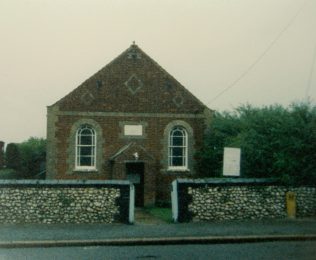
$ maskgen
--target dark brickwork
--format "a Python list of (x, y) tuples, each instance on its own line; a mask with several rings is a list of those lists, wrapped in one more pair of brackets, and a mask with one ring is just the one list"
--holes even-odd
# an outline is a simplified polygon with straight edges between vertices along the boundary
[[(145, 204), (152, 204), (160, 200), (165, 201), (170, 201), (170, 184), (177, 177), (195, 176), (193, 154), (201, 145), (207, 121), (210, 119), (211, 111), (205, 106), (137, 46), (133, 45), (64, 98), (48, 108), (47, 140), (48, 144), (47, 155), (47, 177), (53, 179), (126, 179), (126, 163), (139, 162), (144, 163), (144, 198)], [(97, 133), (97, 170), (93, 172), (79, 172), (74, 169), (75, 148), (75, 131), (78, 124), (85, 122), (93, 126)], [(168, 125), (183, 125), (188, 130), (188, 170), (183, 172), (169, 171), (167, 165), (168, 141)], [(142, 125), (144, 133), (140, 136), (124, 136), (124, 124)], [(135, 160), (134, 153), (140, 156)]]

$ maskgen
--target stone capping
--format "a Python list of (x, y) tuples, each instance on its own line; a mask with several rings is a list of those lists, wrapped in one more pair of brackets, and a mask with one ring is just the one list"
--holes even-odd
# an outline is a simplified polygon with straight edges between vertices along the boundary
[(192, 179), (178, 178), (176, 182), (185, 184), (202, 185), (251, 185), (256, 184), (261, 185), (265, 185), (278, 184), (278, 180), (277, 179), (269, 178), (216, 178), (196, 179)]
[(248, 185), (276, 185), (282, 187), (294, 188), (297, 187), (315, 187), (316, 185), (311, 183), (307, 185), (308, 184), (300, 185), (288, 185), (281, 184), (279, 180), (274, 178), (214, 178), (194, 179), (182, 178), (178, 178), (175, 180), (179, 183), (184, 184), (191, 184), (197, 186), (216, 186), (221, 185), (232, 186), (237, 185), (241, 186)]
[(102, 181), (96, 180), (0, 180), (0, 188), (6, 186), (33, 186), (40, 187), (38, 186), (45, 187), (56, 187), (60, 186), (71, 187), (80, 187), (84, 186), (85, 187), (90, 186), (94, 187), (99, 186), (129, 186), (131, 185), (130, 181), (124, 180), (106, 180)]

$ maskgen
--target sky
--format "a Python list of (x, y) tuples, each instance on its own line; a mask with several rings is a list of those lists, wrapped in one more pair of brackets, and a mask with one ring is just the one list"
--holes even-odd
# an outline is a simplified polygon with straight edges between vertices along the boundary
[(277, 104), (287, 106), (291, 103), (308, 100), (316, 104), (316, 0), (156, 0), (0, 0), (0, 139), (6, 143), (26, 141), (30, 136), (46, 138), (46, 107), (59, 100), (128, 48), (133, 41), (199, 99), (211, 109), (220, 111), (231, 110), (245, 103), (257, 106)]

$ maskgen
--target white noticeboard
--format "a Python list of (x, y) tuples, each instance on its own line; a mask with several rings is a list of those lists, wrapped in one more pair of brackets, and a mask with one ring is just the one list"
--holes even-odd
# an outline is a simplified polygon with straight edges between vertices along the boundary
[(237, 177), (240, 176), (240, 167), (241, 149), (239, 148), (233, 148), (225, 147), (224, 150), (223, 170), (223, 176), (233, 176)]

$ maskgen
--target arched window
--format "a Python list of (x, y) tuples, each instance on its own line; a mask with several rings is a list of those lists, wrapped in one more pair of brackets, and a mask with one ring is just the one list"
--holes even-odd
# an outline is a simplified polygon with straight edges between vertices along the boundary
[(87, 125), (83, 125), (77, 130), (76, 135), (76, 169), (82, 169), (89, 170), (96, 169), (96, 136), (95, 131), (91, 126)]
[(188, 138), (186, 130), (182, 127), (180, 126), (176, 126), (170, 131), (169, 138), (169, 144), (168, 163), (168, 167), (171, 169), (187, 169), (188, 165), (188, 142)]

